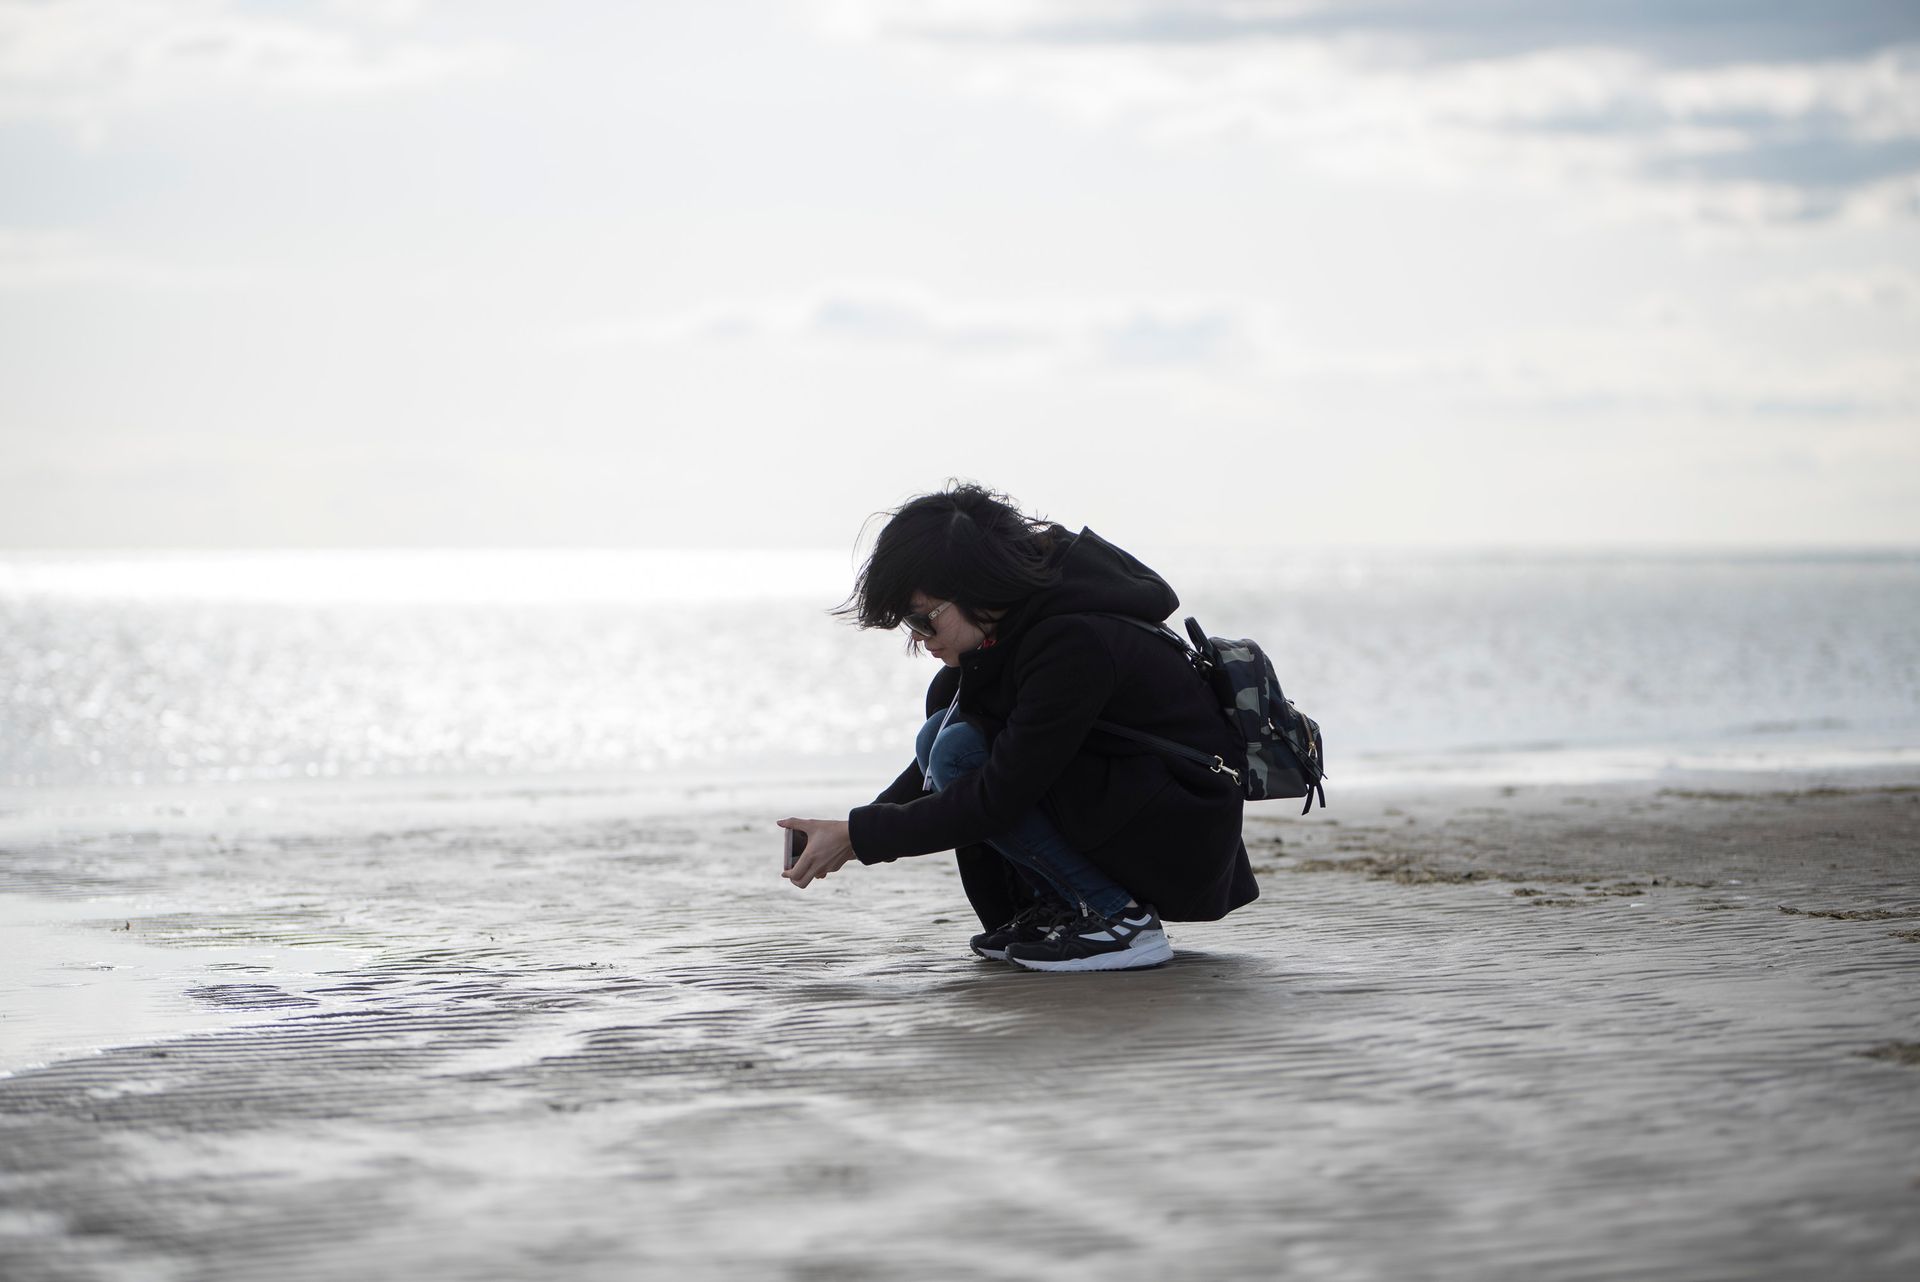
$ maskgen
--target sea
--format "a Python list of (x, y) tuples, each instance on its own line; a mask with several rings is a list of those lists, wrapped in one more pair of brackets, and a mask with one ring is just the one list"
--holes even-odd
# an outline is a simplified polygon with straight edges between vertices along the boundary
[[(779, 550), (12, 553), (0, 556), (0, 788), (101, 791), (383, 780), (563, 789), (593, 783), (798, 778), (883, 784), (908, 757), (933, 660), (908, 654), (901, 635), (858, 630), (831, 612), (849, 593), (856, 565), (847, 550)], [(1331, 790), (1422, 782), (1622, 780), (1698, 770), (1808, 772), (1853, 766), (1920, 764), (1920, 552), (1273, 552), (1135, 549), (1169, 579), (1210, 634), (1257, 639), (1273, 657), (1289, 697), (1324, 727)]]

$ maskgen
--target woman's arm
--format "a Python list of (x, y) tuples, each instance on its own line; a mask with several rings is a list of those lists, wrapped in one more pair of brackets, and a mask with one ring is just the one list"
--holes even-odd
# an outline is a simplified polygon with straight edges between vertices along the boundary
[(1018, 661), (1016, 701), (1006, 724), (994, 739), (991, 754), (983, 767), (943, 789), (903, 804), (877, 803), (855, 809), (849, 817), (849, 833), (863, 863), (956, 848), (1000, 835), (1036, 806), (1078, 752), (1113, 691), (1118, 676), (1106, 642), (1086, 620), (1067, 615), (1040, 625), (1024, 640)]
[[(793, 868), (781, 873), (802, 888), (814, 880), (823, 878), (856, 857), (851, 841), (848, 821), (789, 818), (777, 821), (778, 826), (803, 831), (808, 836), (805, 849)], [(924, 776), (917, 762), (913, 761), (881, 793), (874, 804), (902, 805), (924, 795)], [(925, 702), (927, 717), (951, 703), (958, 688), (960, 673), (955, 669), (943, 668), (930, 682)]]

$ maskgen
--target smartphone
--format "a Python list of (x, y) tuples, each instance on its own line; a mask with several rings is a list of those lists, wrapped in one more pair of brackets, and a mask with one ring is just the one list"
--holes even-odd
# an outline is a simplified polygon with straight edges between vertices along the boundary
[(784, 829), (784, 869), (791, 870), (795, 865), (798, 858), (804, 850), (807, 839), (806, 833), (800, 829)]

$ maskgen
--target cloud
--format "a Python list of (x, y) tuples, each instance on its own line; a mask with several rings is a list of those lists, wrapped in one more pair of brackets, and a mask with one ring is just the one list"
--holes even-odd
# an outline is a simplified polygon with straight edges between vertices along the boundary
[(804, 297), (710, 304), (681, 314), (577, 328), (565, 337), (570, 345), (772, 342), (870, 354), (887, 353), (935, 357), (977, 367), (1007, 368), (1086, 367), (1137, 369), (1213, 366), (1256, 360), (1271, 344), (1272, 319), (1253, 307), (1213, 302), (1096, 305), (1004, 301), (967, 304), (901, 286), (845, 286)]
[(430, 84), (492, 68), (500, 62), (499, 50), (433, 43), (404, 34), (419, 6), (374, 0), (310, 4), (250, 4), (232, 0), (60, 0), (0, 0), (0, 120), (52, 119), (97, 137), (121, 113), (168, 102), (237, 95), (356, 96)]
[(1700, 66), (1858, 57), (1897, 44), (1920, 42), (1920, 9), (1886, 0), (1832, 0), (1817, 6), (1772, 0), (1469, 0), (1244, 0), (884, 0), (841, 6), (840, 19), (850, 26), (932, 39), (1077, 45), (1203, 46), (1256, 40), (1345, 41), (1434, 61), (1485, 60), (1563, 48), (1632, 49), (1669, 65)]
[[(570, 347), (650, 347), (733, 352), (752, 360), (783, 348), (814, 358), (930, 361), (956, 372), (1086, 381), (1171, 378), (1255, 405), (1272, 405), (1275, 397), (1313, 390), (1333, 403), (1379, 400), (1456, 404), (1552, 421), (1614, 415), (1663, 415), (1705, 420), (1879, 421), (1920, 415), (1920, 366), (1902, 356), (1879, 351), (1801, 361), (1764, 357), (1675, 316), (1668, 323), (1533, 331), (1497, 340), (1451, 341), (1442, 336), (1415, 345), (1331, 344), (1267, 306), (1232, 300), (1125, 301), (1096, 304), (1033, 300), (958, 301), (910, 286), (842, 286), (801, 297), (721, 302), (678, 313), (576, 328), (562, 339)], [(1804, 287), (1846, 292), (1862, 285), (1849, 278)], [(1903, 278), (1893, 273), (1878, 287), (1898, 289)]]
[(1747, 301), (1768, 311), (1799, 311), (1809, 309), (1841, 309), (1889, 314), (1920, 313), (1920, 272), (1889, 266), (1867, 271), (1827, 271), (1792, 280), (1771, 282), (1748, 291)]
[(1331, 169), (1448, 182), (1510, 179), (1542, 185), (1582, 184), (1622, 207), (1741, 222), (1793, 222), (1847, 216), (1871, 219), (1920, 214), (1920, 7), (1851, 1), (1834, 5), (1603, 3), (1599, 0), (1466, 0), (1455, 3), (1260, 3), (1255, 0), (1199, 0), (1178, 4), (1101, 0), (926, 5), (852, 0), (835, 8), (836, 30), (938, 59), (958, 82), (979, 93), (1032, 97), (1087, 123), (1133, 128), (1155, 138), (1251, 137)]

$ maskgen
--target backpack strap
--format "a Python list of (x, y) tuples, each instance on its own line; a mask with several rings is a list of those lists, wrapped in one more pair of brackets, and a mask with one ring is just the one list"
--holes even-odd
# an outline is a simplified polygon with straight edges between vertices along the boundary
[[(1103, 720), (1092, 722), (1092, 728), (1134, 741), (1207, 767), (1214, 773), (1227, 773), (1238, 785), (1241, 781), (1241, 772), (1227, 765), (1220, 755), (1205, 752), (1150, 733)], [(1204, 657), (1189, 646), (1180, 635), (1164, 623), (1154, 624), (1136, 616), (1099, 612), (1090, 612), (1122, 622), (1160, 637), (1178, 648), (1198, 672), (1203, 670)]]
[(1089, 612), (1101, 617), (1113, 619), (1158, 636), (1174, 645), (1198, 668), (1205, 664), (1204, 656), (1196, 650), (1170, 626), (1164, 623), (1154, 624), (1136, 616), (1102, 612)]
[(1094, 720), (1091, 728), (1135, 741), (1156, 749), (1208, 767), (1214, 773), (1226, 773), (1238, 785), (1241, 781), (1241, 772), (1227, 765), (1221, 756), (1207, 753), (1144, 731), (1101, 720)]

